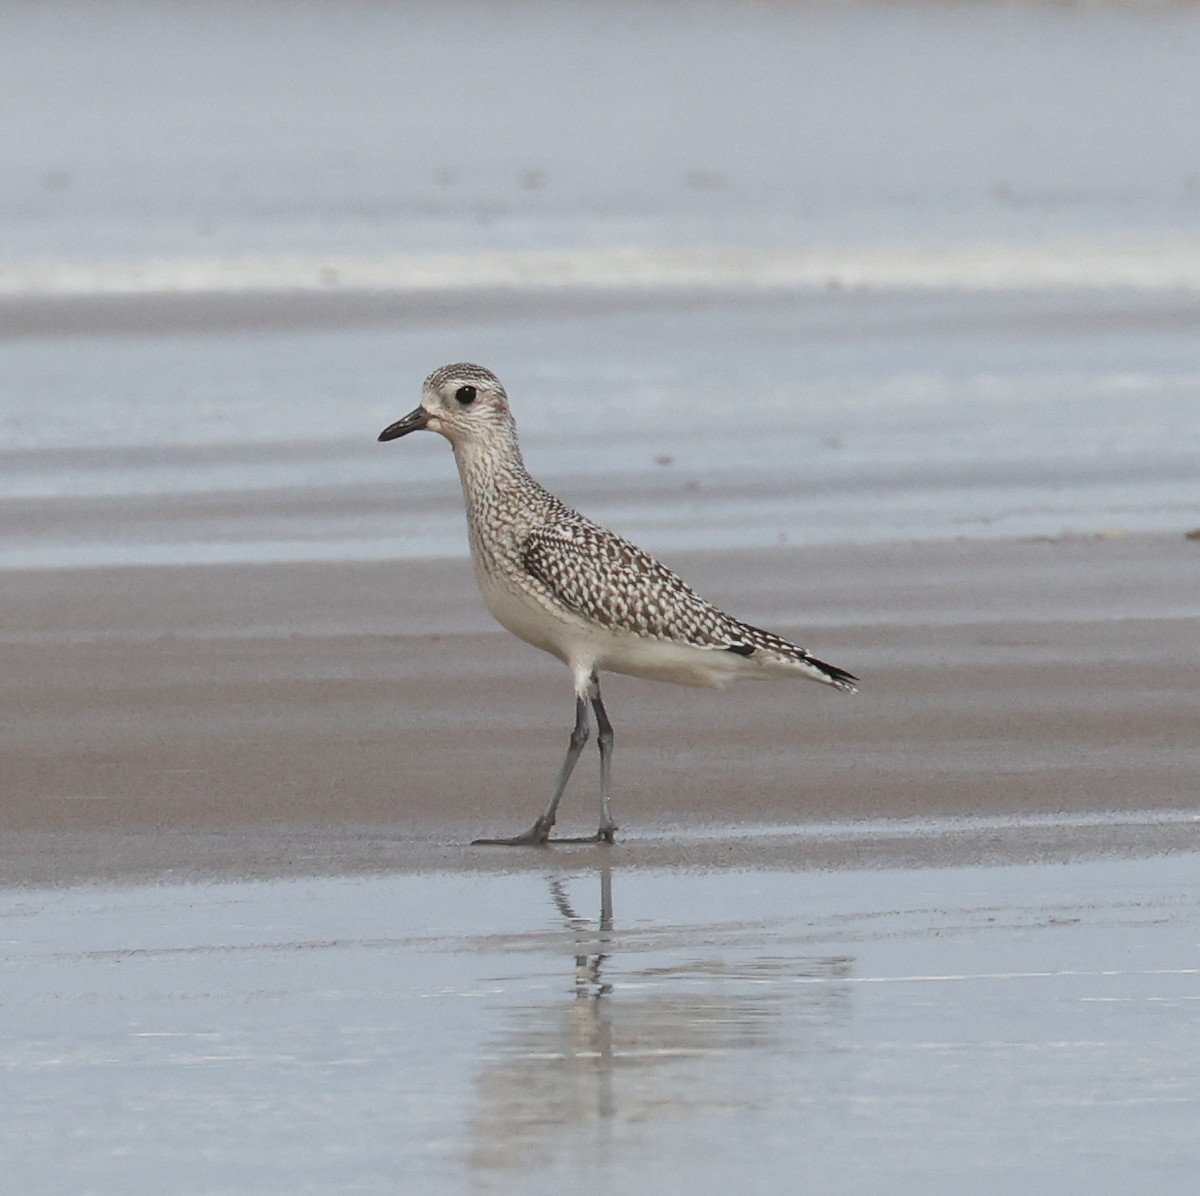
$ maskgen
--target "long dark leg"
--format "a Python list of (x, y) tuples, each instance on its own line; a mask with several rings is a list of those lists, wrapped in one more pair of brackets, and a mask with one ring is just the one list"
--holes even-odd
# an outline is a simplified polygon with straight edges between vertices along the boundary
[(557, 809), (568, 782), (589, 735), (588, 705), (584, 698), (576, 697), (576, 721), (570, 737), (568, 749), (559, 771), (551, 797), (544, 812), (528, 831), (510, 838), (483, 838), (473, 841), (477, 845), (499, 845), (512, 846), (543, 845), (548, 841), (551, 830), (555, 822)]
[(594, 672), (588, 680), (587, 698), (596, 714), (596, 725), (600, 731), (596, 738), (600, 745), (600, 829), (593, 835), (583, 835), (575, 839), (559, 839), (553, 841), (560, 843), (610, 843), (618, 825), (612, 821), (612, 726), (600, 697), (600, 679)]
[(613, 843), (614, 833), (617, 828), (612, 818), (611, 809), (611, 763), (614, 739), (613, 730), (600, 697), (598, 679), (594, 679), (590, 696), (597, 723), (601, 770), (601, 801), (600, 822), (597, 836), (598, 840), (609, 844)]
[(587, 697), (591, 704), (597, 721), (601, 771), (601, 806), (599, 827), (595, 835), (575, 838), (563, 838), (555, 841), (566, 843), (594, 843), (613, 844), (616, 827), (611, 815), (611, 765), (614, 737), (613, 730), (600, 696), (598, 676), (593, 672), (588, 682)]

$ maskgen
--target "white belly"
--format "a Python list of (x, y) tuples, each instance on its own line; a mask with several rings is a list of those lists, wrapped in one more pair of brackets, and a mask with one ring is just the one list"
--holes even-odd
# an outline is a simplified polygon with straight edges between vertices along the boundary
[(763, 675), (761, 664), (719, 649), (706, 649), (599, 627), (546, 600), (543, 604), (536, 595), (509, 588), (497, 579), (485, 576), (479, 578), (481, 594), (489, 611), (499, 623), (517, 637), (563, 660), (577, 676), (590, 675), (593, 670), (614, 672), (690, 686), (721, 688), (736, 679)]
[(481, 595), (488, 610), (499, 623), (517, 637), (565, 661), (569, 660), (568, 644), (572, 638), (586, 629), (582, 620), (563, 611), (542, 604), (533, 595), (510, 588), (498, 579), (477, 573)]

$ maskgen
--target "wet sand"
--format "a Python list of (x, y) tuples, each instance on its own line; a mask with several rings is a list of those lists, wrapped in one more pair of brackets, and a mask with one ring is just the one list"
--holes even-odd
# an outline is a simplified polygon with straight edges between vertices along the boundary
[[(9, 5), (0, 52), (10, 119), (0, 123), (0, 975), (0, 1159), (22, 1196), (198, 1194), (793, 1191), (944, 1194), (1190, 1192), (1197, 1172), (1200, 764), (1196, 750), (1200, 547), (1194, 446), (1198, 439), (1196, 155), (1198, 13), (1190, 6), (695, 5), (534, 5), (204, 5)], [(799, 681), (712, 693), (606, 678), (617, 738), (614, 848), (472, 849), (472, 836), (524, 828), (544, 801), (573, 713), (565, 669), (490, 624), (462, 554), (461, 503), (444, 444), (375, 445), (436, 363), (469, 357), (497, 369), (511, 389), (532, 471), (566, 499), (664, 557), (709, 597), (862, 676), (854, 699)], [(562, 810), (564, 832), (596, 826), (595, 757), (582, 763)], [(447, 46), (471, 67), (447, 73)]]
[[(605, 692), (618, 728), (617, 846), (514, 851), (469, 847), (472, 834), (524, 826), (540, 803), (561, 751), (571, 699), (562, 666), (489, 626), (464, 560), (18, 571), (5, 574), (6, 831), (0, 856), (0, 1005), (0, 1152), (19, 1191), (294, 1193), (304, 1191), (726, 1192), (737, 1183), (785, 1191), (799, 1173), (829, 1191), (1185, 1191), (1195, 1174), (1197, 1075), (1195, 645), (1197, 544), (1178, 534), (682, 554), (675, 562), (704, 592), (862, 674), (855, 699), (800, 682), (703, 692), (610, 678)], [(595, 769), (582, 766), (564, 807), (565, 830), (592, 827)]]
[[(610, 676), (603, 691), (617, 730), (615, 795), (623, 861), (788, 863), (1055, 857), (1094, 850), (1146, 851), (1194, 844), (1195, 826), (1156, 813), (1195, 811), (1200, 784), (1196, 729), (1196, 544), (1180, 535), (792, 549), (748, 553), (684, 554), (672, 561), (702, 592), (753, 622), (780, 630), (863, 678), (861, 694), (850, 698), (811, 684), (745, 684), (717, 694)], [(563, 667), (489, 624), (465, 559), (404, 562), (34, 571), (7, 574), (4, 672), (6, 825), (1, 872), (9, 883), (37, 884), (175, 876), (271, 876), (373, 869), (513, 866), (512, 855), (467, 850), (472, 835), (520, 830), (540, 808), (564, 746), (573, 701)], [(563, 803), (560, 830), (577, 833), (594, 828), (597, 778), (589, 750)], [(984, 819), (977, 832), (897, 834), (895, 820)], [(844, 826), (847, 837), (813, 833), (827, 823)], [(1079, 825), (1057, 834), (1046, 828), (1058, 818)]]
[(404, 874), (266, 882), (2, 891), (4, 1016), (0, 1021), (0, 1144), (13, 1190), (26, 1193), (563, 1192), (722, 1193), (739, 1184), (786, 1192), (799, 1175), (834, 1192), (1188, 1192), (1195, 1177), (1198, 1075), (1196, 854), (1025, 867), (799, 871), (562, 867), (541, 852), (542, 866), (508, 875)]

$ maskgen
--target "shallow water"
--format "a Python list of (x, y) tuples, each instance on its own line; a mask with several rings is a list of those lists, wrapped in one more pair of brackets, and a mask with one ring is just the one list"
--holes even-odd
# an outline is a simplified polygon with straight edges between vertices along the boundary
[(690, 547), (1188, 529), (1199, 522), (1192, 445), (1200, 439), (1200, 215), (1196, 125), (1177, 117), (1200, 104), (1200, 15), (1193, 6), (691, 4), (619, 4), (316, 5), (137, 3), (6, 6), (0, 72), (10, 83), (8, 119), (0, 124), (0, 568), (221, 561), (370, 559), (464, 552), (452, 463), (432, 444), (375, 445), (376, 432), (415, 405), (421, 378), (441, 361), (480, 359), (509, 384), (531, 467), (568, 500), (660, 553)]
[(689, 3), (509, 3), (308, 5), (298, 12), (261, 0), (240, 3), (118, 0), (101, 9), (76, 3), (6, 5), (0, 72), (9, 83), (8, 118), (0, 129), (0, 257), (35, 261), (350, 252), (709, 244), (766, 245), (983, 237), (1004, 240), (1042, 231), (1075, 242), (1099, 231), (1195, 229), (1197, 130), (1178, 114), (1195, 109), (1200, 18), (1192, 5), (902, 4)]
[(496, 367), (510, 388), (530, 469), (564, 498), (657, 553), (712, 547), (1188, 529), (1200, 521), (1190, 443), (1200, 442), (1200, 360), (1193, 326), (1161, 299), (861, 296), (714, 299), (685, 311), (668, 303), (617, 310), (485, 315), (449, 326), (198, 333), (192, 336), (0, 341), (0, 385), (9, 396), (0, 455), (0, 568), (276, 560), (380, 559), (466, 552), (456, 470), (444, 444), (431, 435), (379, 446), (377, 432), (417, 403), (423, 373), (441, 360), (472, 357)]
[(542, 870), (4, 893), (1, 1058), (6, 1075), (0, 1136), (13, 1189), (26, 1193), (514, 1191), (549, 1192), (788, 1190), (799, 1177), (828, 1191), (1189, 1191), (1200, 1155), (1195, 1133), (1200, 1075), (1197, 858), (1183, 855), (1038, 866), (827, 872)]

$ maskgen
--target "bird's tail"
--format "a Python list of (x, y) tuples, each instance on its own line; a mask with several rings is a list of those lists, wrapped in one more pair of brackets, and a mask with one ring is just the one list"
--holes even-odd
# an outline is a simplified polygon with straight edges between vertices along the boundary
[(771, 632), (745, 624), (738, 624), (739, 642), (729, 646), (727, 650), (746, 656), (754, 656), (761, 653), (768, 659), (782, 663), (789, 667), (797, 668), (809, 677), (848, 693), (856, 692), (858, 678), (851, 673), (813, 657), (801, 647)]
[(817, 679), (825, 682), (844, 692), (853, 693), (857, 692), (857, 677), (846, 671), (810, 656), (805, 655), (803, 663), (817, 674)]

